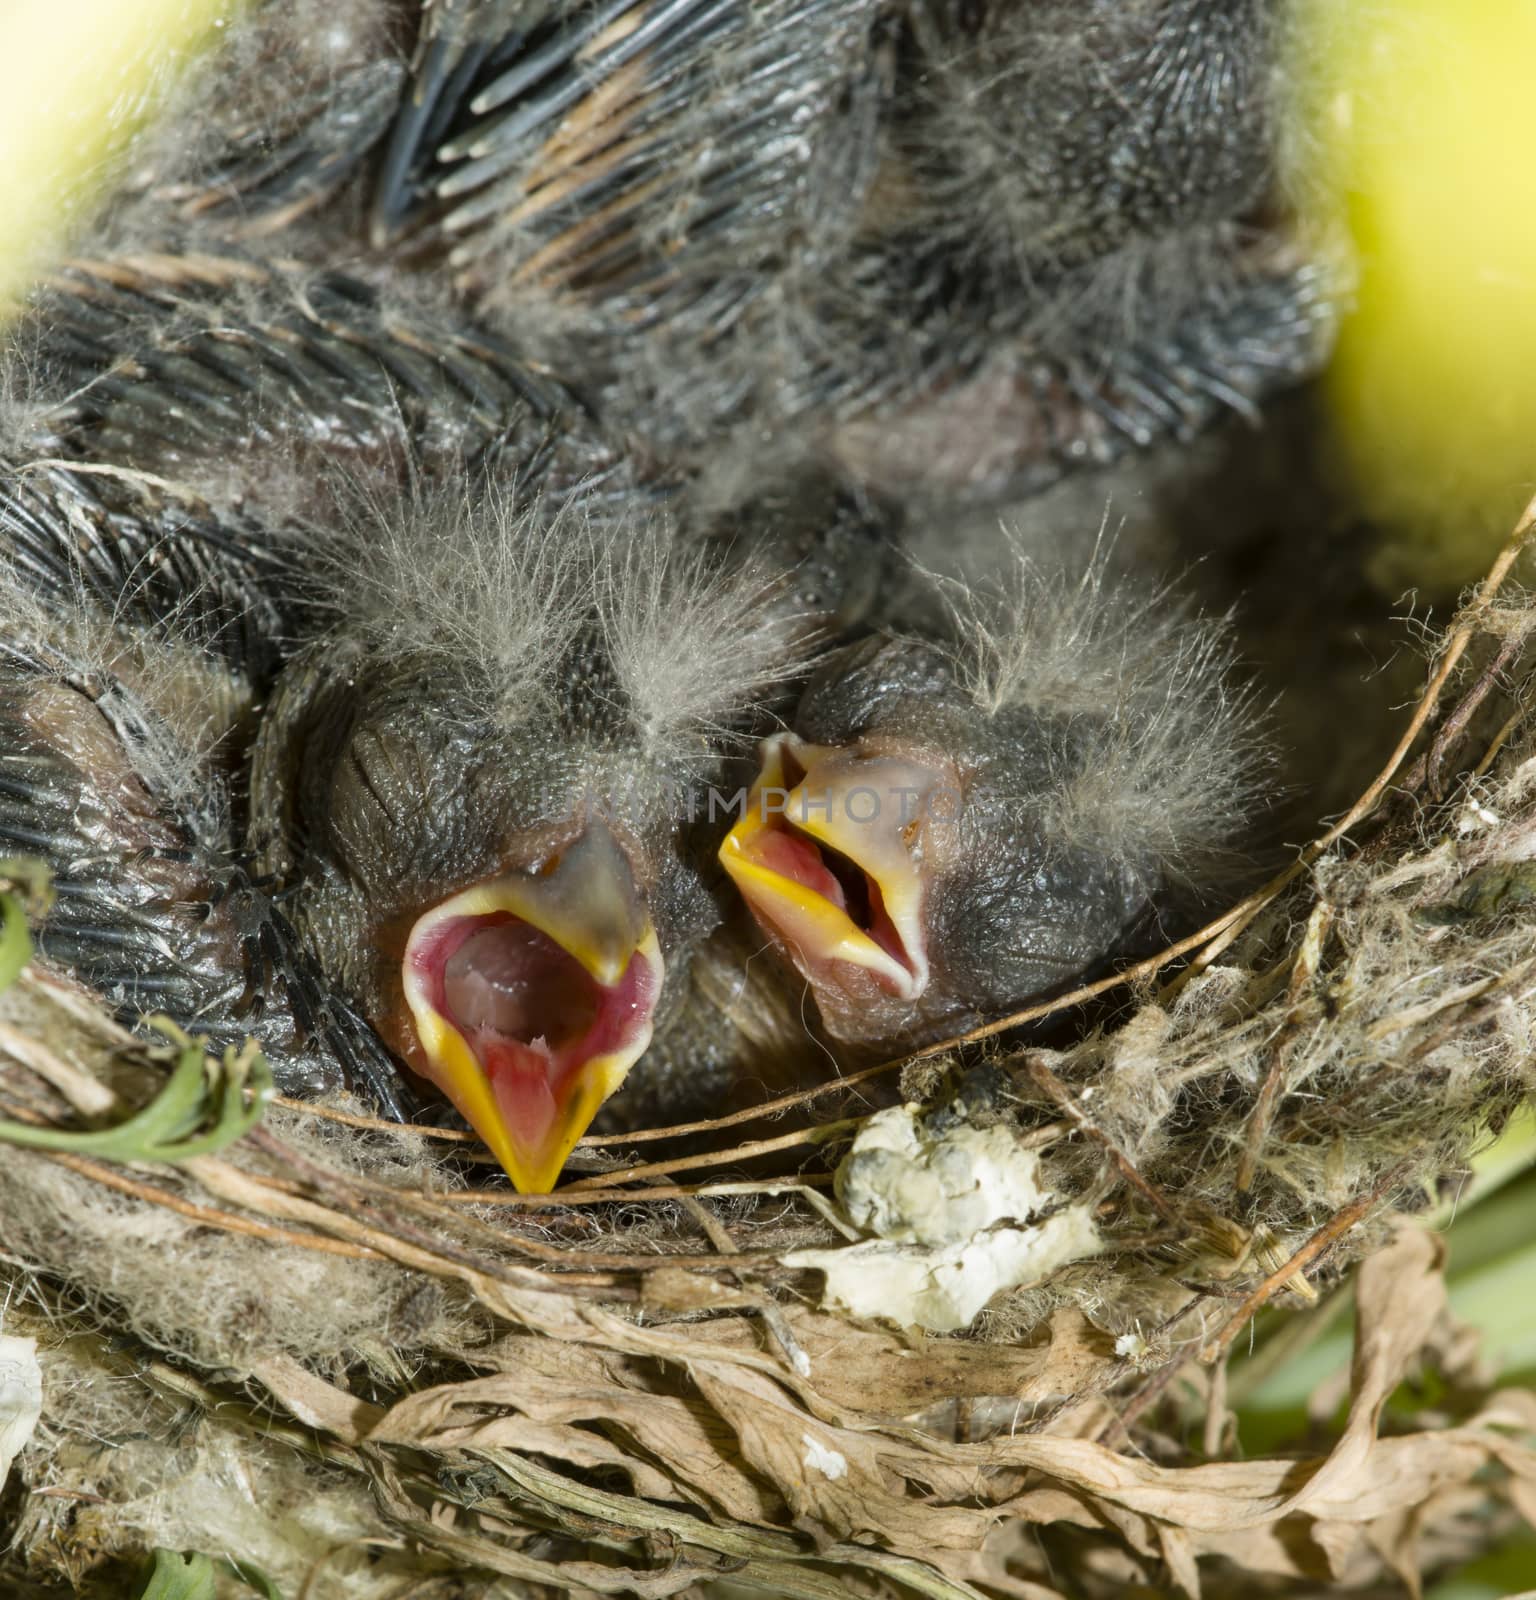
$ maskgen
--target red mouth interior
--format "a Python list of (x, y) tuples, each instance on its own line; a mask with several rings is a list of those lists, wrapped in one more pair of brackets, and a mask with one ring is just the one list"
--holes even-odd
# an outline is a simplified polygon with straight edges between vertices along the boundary
[(847, 915), (852, 923), (889, 955), (912, 971), (903, 941), (887, 911), (878, 881), (853, 859), (800, 831), (783, 815), (773, 817), (755, 841), (752, 853), (763, 867), (819, 895)]
[(594, 1058), (631, 1046), (646, 1025), (656, 1002), (656, 984), (653, 966), (637, 952), (613, 987), (601, 985), (554, 938), (507, 912), (447, 920), (413, 955), (413, 964), (426, 981), (431, 1004), (464, 1038), (487, 1077), (507, 1129), (517, 1143), (536, 1148), (547, 1138), (582, 1068)]

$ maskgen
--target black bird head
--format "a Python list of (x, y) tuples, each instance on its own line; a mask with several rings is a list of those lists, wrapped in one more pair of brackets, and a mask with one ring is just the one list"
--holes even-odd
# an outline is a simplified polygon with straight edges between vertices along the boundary
[(1021, 584), (986, 599), (955, 590), (949, 638), (872, 636), (831, 656), (804, 690), (790, 730), (765, 741), (759, 781), (720, 858), (769, 938), (810, 983), (829, 1033), (851, 1044), (895, 1049), (955, 1032), (1064, 986), (1146, 934), (1173, 888), (1208, 875), (1233, 831), (1258, 767), (1249, 706), (1227, 685), (1228, 657), (1221, 631), (1184, 613), (1165, 595), (1134, 601), (1096, 565), (1078, 585), (1041, 580), (1021, 564)]
[(446, 1092), (524, 1190), (547, 1190), (601, 1103), (617, 1089), (666, 1016), (677, 986), (666, 982), (717, 919), (683, 842), (691, 792), (715, 772), (722, 732), (793, 662), (793, 637), (756, 576), (719, 574), (680, 550), (660, 524), (600, 531), (569, 516), (459, 511), (445, 530), (441, 503), (359, 550), (336, 634), (292, 663), (269, 706), (253, 760), (253, 843), (271, 871), (294, 885), (293, 916), (316, 956), (404, 1059)]
[[(461, 317), (334, 272), (192, 250), (74, 261), (39, 288), (3, 375), (16, 395), (3, 448), (28, 465), (14, 474), (0, 462), (0, 601), (26, 601), (27, 628), (0, 629), (0, 752), (20, 763), (0, 794), (0, 838), (46, 852), (61, 883), (60, 906), (47, 931), (47, 953), (124, 1001), (148, 995), (189, 1023), (258, 1029), (286, 1087), (366, 1086), (392, 1111), (402, 1104), (395, 1064), (322, 961), (245, 869), (247, 751), (278, 674), (297, 656), (279, 701), (290, 705), (317, 636), (330, 640), (337, 609), (325, 591), (342, 581), (341, 598), (393, 674), (367, 678), (364, 715), (389, 726), (388, 687), (414, 649), (429, 728), (460, 729), (462, 702), (507, 704), (536, 677), (515, 665), (492, 692), (479, 681), (500, 660), (542, 659), (573, 628), (572, 561), (528, 563), (470, 538), (455, 552), (452, 520), (434, 520), (437, 564), (399, 542), (383, 566), (394, 593), (360, 579), (375, 554), (357, 531), (434, 482), (503, 483), (551, 508), (567, 499), (648, 501), (572, 393)], [(78, 842), (97, 788), (110, 795), (125, 783), (166, 814), (154, 858), (137, 836), (138, 811), (125, 812), (87, 849)], [(174, 724), (180, 684), (189, 696), (235, 704), (214, 758), (174, 737), (141, 733)], [(136, 706), (129, 732), (110, 733), (96, 762), (77, 763), (67, 722), (122, 703)], [(47, 728), (31, 729), (27, 709), (55, 681), (85, 686)], [(174, 747), (185, 793), (169, 801), (145, 751)], [(317, 832), (356, 820), (344, 789)], [(429, 585), (409, 622), (411, 581)], [(483, 563), (505, 560), (507, 584)]]

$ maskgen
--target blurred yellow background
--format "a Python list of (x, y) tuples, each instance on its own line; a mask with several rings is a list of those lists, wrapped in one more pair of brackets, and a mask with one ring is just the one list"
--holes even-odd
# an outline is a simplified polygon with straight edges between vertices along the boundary
[(1536, 487), (1536, 136), (1530, 105), (1536, 78), (1536, 7), (1527, 0), (1331, 0), (1301, 0), (1299, 190), (1327, 221), (1342, 221), (1352, 239), (1359, 269), (1357, 307), (1346, 320), (1330, 387), (1338, 438), (1369, 515), (1385, 524), (1379, 571), (1385, 582), (1459, 584), (1477, 577)]
[(0, 5), (0, 217), (0, 307), (23, 296), (33, 276), (67, 247), (71, 223), (116, 171), (116, 161), (188, 58), (226, 26), (239, 8), (230, 0), (4, 0)]

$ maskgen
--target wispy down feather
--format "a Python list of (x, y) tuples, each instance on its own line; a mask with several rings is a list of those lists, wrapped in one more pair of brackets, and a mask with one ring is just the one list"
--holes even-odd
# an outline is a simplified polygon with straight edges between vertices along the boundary
[(403, 492), (364, 481), (342, 486), (342, 531), (314, 530), (317, 565), (327, 574), (338, 627), (362, 638), (379, 661), (434, 656), (486, 683), (500, 717), (515, 723), (549, 710), (572, 688), (567, 676), (576, 669), (608, 699), (647, 756), (664, 763), (706, 754), (712, 742), (742, 724), (801, 662), (804, 630), (781, 596), (782, 576), (693, 542), (668, 518), (643, 505), (617, 509), (579, 496), (555, 506), (534, 497), (522, 502), (493, 483), (433, 483), (415, 477)]
[(1150, 590), (1125, 582), (1111, 567), (1112, 542), (1103, 529), (1081, 573), (1044, 568), (1030, 553), (1023, 535), (1005, 525), (998, 530), (1011, 555), (1003, 573), (988, 583), (973, 587), (940, 576), (934, 579), (949, 612), (957, 643), (954, 652), (956, 670), (976, 704), (991, 715), (1015, 706), (1048, 714), (1109, 713), (1159, 672), (1159, 663), (1178, 650), (1177, 636), (1191, 627), (1191, 614), (1168, 584)]
[(990, 717), (1022, 712), (1062, 720), (1071, 728), (1070, 755), (1050, 791), (1054, 833), (1065, 840), (1094, 839), (1114, 852), (1154, 860), (1173, 877), (1207, 878), (1251, 820), (1257, 791), (1269, 768), (1262, 707), (1237, 679), (1229, 623), (1197, 614), (1172, 585), (1143, 588), (1113, 572), (1103, 540), (1079, 575), (1043, 571), (1006, 530), (1012, 544), (1012, 571), (987, 589), (943, 583), (955, 631), (954, 668), (978, 707)]
[(589, 618), (594, 600), (594, 577), (582, 512), (568, 505), (550, 515), (537, 501), (522, 507), (493, 487), (415, 482), (399, 496), (359, 484), (352, 489), (340, 537), (317, 541), (317, 561), (335, 583), (331, 600), (342, 628), (360, 634), (381, 660), (435, 656), (476, 672), (490, 685), (500, 714), (518, 722), (548, 704), (560, 669)]
[(1240, 864), (1235, 842), (1250, 833), (1273, 762), (1264, 738), (1264, 717), (1252, 691), (1233, 679), (1231, 648), (1224, 628), (1194, 619), (1172, 634), (1159, 669), (1129, 682), (1117, 714), (1094, 724), (1085, 757), (1052, 798), (1055, 826), (1065, 838), (1093, 831), (1112, 848), (1154, 859), (1164, 876), (1210, 886)]
[(698, 547), (687, 545), (664, 518), (627, 526), (605, 541), (598, 566), (596, 594), (604, 647), (644, 748), (665, 761), (703, 754), (711, 743), (734, 732), (805, 663), (804, 629), (776, 596), (784, 577), (752, 561), (720, 566)]

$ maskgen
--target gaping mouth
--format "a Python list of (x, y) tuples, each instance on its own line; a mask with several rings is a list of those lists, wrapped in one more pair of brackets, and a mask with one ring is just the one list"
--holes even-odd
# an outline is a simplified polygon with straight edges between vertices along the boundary
[(914, 1001), (928, 986), (929, 968), (923, 924), (922, 836), (928, 807), (940, 782), (937, 773), (914, 762), (891, 757), (861, 757), (844, 750), (806, 744), (790, 733), (764, 741), (762, 767), (742, 815), (721, 846), (720, 860), (762, 926), (782, 940), (802, 972), (814, 983), (844, 982), (838, 963), (869, 973), (885, 994)]
[(523, 1192), (548, 1192), (571, 1149), (650, 1041), (663, 973), (656, 937), (638, 902), (616, 846), (601, 825), (591, 825), (581, 839), (538, 873), (517, 873), (474, 887), (428, 912), (415, 923), (407, 943), (401, 977), (429, 1075), (463, 1113)]

